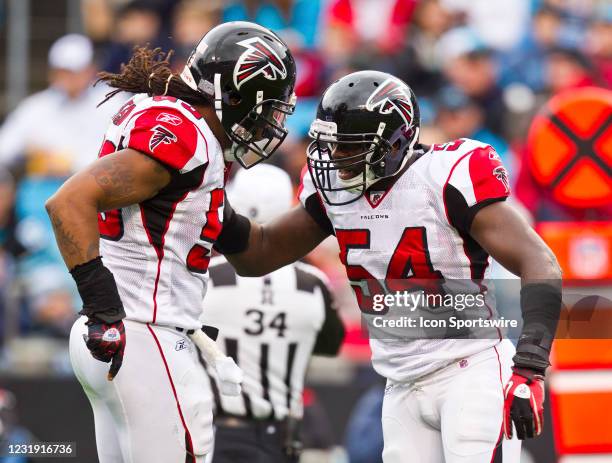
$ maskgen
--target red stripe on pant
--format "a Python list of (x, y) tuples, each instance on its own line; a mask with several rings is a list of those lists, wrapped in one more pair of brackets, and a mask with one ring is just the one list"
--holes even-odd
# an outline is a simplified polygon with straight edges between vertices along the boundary
[(178, 411), (185, 433), (186, 454), (185, 463), (197, 463), (195, 458), (191, 436), (184, 418), (172, 377), (165, 357), (161, 346), (158, 339), (150, 325), (147, 323), (147, 327), (152, 335), (158, 348), (161, 357), (164, 364), (177, 407)]

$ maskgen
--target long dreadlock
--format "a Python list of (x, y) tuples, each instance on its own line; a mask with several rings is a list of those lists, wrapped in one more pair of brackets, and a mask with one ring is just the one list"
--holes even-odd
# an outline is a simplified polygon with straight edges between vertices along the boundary
[(122, 64), (120, 73), (100, 72), (96, 84), (102, 81), (115, 89), (107, 94), (105, 99), (98, 106), (103, 104), (120, 92), (145, 93), (151, 96), (170, 96), (175, 97), (193, 105), (204, 105), (209, 104), (209, 100), (203, 95), (189, 87), (170, 67), (169, 61), (173, 53), (172, 49), (167, 53), (163, 52), (161, 48), (152, 49), (147, 46), (141, 47), (136, 46), (130, 61), (126, 64)]

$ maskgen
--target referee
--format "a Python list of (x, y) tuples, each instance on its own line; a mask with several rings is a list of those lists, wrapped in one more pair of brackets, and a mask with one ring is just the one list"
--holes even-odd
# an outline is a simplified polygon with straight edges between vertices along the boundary
[[(209, 269), (210, 283), (204, 302), (203, 323), (220, 329), (216, 344), (242, 368), (244, 375), (242, 396), (232, 397), (220, 395), (214, 372), (200, 359), (209, 376), (215, 402), (215, 440), (211, 463), (237, 463), (248, 462), (285, 463), (298, 461), (301, 447), (299, 426), (303, 411), (302, 395), (306, 371), (311, 355), (336, 355), (344, 337), (344, 328), (334, 308), (324, 274), (314, 267), (301, 263), (289, 265), (263, 277), (251, 278), (240, 277), (222, 256), (212, 259)], [(251, 171), (239, 171), (227, 190), (229, 202), (236, 211), (258, 222), (265, 222), (291, 208), (293, 192), (289, 176), (281, 169), (268, 165), (261, 165)]]

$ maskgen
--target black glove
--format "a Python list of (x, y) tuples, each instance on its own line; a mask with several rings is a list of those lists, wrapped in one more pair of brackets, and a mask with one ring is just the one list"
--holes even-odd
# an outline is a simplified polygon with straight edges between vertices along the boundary
[(112, 381), (118, 372), (122, 364), (126, 341), (124, 325), (121, 320), (113, 323), (106, 323), (91, 317), (86, 324), (88, 327), (88, 333), (83, 335), (87, 347), (94, 358), (105, 363), (112, 362), (107, 376), (108, 380)]

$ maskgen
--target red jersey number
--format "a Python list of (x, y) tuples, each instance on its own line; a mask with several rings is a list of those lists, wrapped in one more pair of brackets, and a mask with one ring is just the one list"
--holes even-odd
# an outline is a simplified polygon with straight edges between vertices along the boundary
[(422, 290), (428, 293), (442, 293), (441, 285), (444, 281), (442, 273), (433, 268), (428, 250), (426, 232), (424, 227), (406, 227), (388, 264), (385, 280), (381, 281), (377, 280), (363, 267), (359, 265), (351, 265), (347, 263), (348, 252), (352, 249), (370, 249), (370, 233), (368, 229), (346, 230), (336, 230), (336, 235), (340, 248), (340, 259), (346, 268), (347, 276), (355, 293), (359, 307), (363, 312), (384, 314), (387, 309), (374, 311), (373, 306), (373, 299), (376, 294), (386, 294), (398, 291), (411, 291)]
[[(219, 209), (223, 206), (224, 198), (224, 191), (222, 188), (211, 191), (211, 196), (210, 207), (206, 214), (206, 223), (201, 232), (200, 236), (200, 240), (210, 243), (214, 243), (218, 237), (222, 229), (222, 223), (219, 214)], [(209, 249), (201, 244), (195, 244), (188, 253), (186, 265), (191, 272), (200, 273), (206, 273), (210, 262), (211, 252)]]

